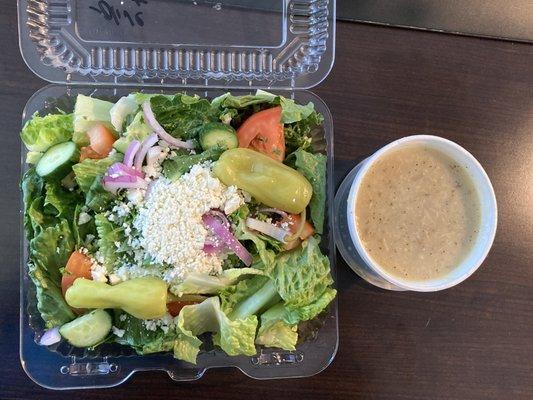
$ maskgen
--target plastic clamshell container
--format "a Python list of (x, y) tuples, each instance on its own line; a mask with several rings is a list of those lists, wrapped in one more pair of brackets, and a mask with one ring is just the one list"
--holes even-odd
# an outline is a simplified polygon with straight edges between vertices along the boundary
[[(23, 113), (23, 124), (36, 112), (42, 114), (72, 110), (78, 93), (113, 100), (134, 91), (173, 93), (180, 91), (211, 98), (228, 91), (237, 94), (248, 94), (257, 88), (268, 89), (302, 103), (312, 102), (325, 119), (322, 128), (312, 132), (318, 149), (327, 155), (327, 219), (321, 245), (331, 262), (332, 276), (336, 278), (332, 223), (334, 191), (333, 172), (333, 126), (329, 109), (320, 98), (305, 89), (315, 86), (325, 78), (333, 65), (335, 42), (335, 0), (271, 0), (258, 2), (250, 0), (214, 1), (188, 0), (93, 0), (18, 0), (19, 34), (21, 53), (29, 68), (38, 76), (53, 83), (36, 92), (28, 102)], [(75, 389), (112, 387), (122, 383), (137, 371), (164, 370), (175, 382), (200, 379), (208, 368), (235, 367), (252, 378), (261, 379), (304, 377), (314, 375), (327, 367), (335, 356), (338, 344), (337, 301), (333, 301), (324, 317), (318, 322), (321, 326), (293, 352), (259, 347), (256, 356), (230, 357), (220, 350), (213, 349), (200, 352), (196, 365), (180, 361), (165, 353), (141, 356), (125, 346), (103, 345), (92, 351), (74, 348), (65, 343), (49, 347), (39, 346), (37, 342), (45, 329), (36, 307), (35, 288), (27, 273), (28, 243), (21, 227), (20, 354), (22, 366), (30, 378), (40, 385), (52, 389)], [(22, 172), (28, 168), (25, 164), (26, 149), (22, 146)]]

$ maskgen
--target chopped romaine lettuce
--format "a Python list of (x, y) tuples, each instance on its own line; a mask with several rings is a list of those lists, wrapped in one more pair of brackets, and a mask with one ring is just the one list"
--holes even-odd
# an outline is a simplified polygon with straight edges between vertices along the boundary
[(59, 218), (63, 218), (72, 221), (76, 205), (83, 202), (83, 197), (78, 193), (74, 191), (70, 191), (62, 187), (59, 182), (51, 181), (53, 182), (46, 182), (45, 187), (44, 207), (45, 211)]
[(153, 130), (144, 122), (143, 112), (139, 110), (131, 122), (126, 128), (124, 133), (122, 135), (118, 140), (114, 142), (113, 146), (118, 152), (125, 153), (128, 147), (129, 143), (133, 140), (137, 140), (141, 142), (145, 139), (151, 134)]
[(61, 274), (60, 269), (65, 266), (70, 255), (74, 249), (74, 241), (67, 220), (62, 220), (56, 225), (45, 228), (30, 241), (30, 255), (28, 264), (29, 274), (36, 287), (37, 307), (45, 323), (47, 328), (58, 326), (70, 321), (74, 318), (74, 314), (63, 298), (61, 291)]
[(113, 125), (111, 123), (110, 111), (114, 104), (110, 102), (80, 94), (78, 94), (75, 106), (73, 123), (75, 132), (87, 132), (94, 124), (98, 122), (103, 124), (112, 131), (114, 131)]
[(68, 141), (72, 138), (73, 128), (73, 119), (72, 114), (51, 114), (41, 117), (36, 112), (32, 117), (24, 126), (21, 133), (21, 138), (27, 149), (33, 152), (44, 152), (54, 145)]
[(232, 268), (223, 271), (220, 275), (216, 276), (197, 273), (191, 273), (181, 282), (177, 284), (170, 284), (170, 288), (171, 292), (178, 296), (181, 296), (189, 294), (215, 294), (228, 287), (235, 284), (242, 277), (248, 275), (263, 275), (262, 271), (252, 268)]
[(196, 139), (203, 125), (209, 122), (216, 122), (218, 119), (218, 114), (213, 112), (209, 101), (196, 96), (190, 96), (183, 94), (178, 94), (170, 98), (167, 96), (155, 96), (151, 98), (151, 107), (157, 120), (166, 131), (172, 136), (183, 140)]
[(326, 198), (326, 156), (322, 154), (312, 154), (300, 148), (293, 153), (288, 158), (289, 163), (305, 176), (311, 184), (313, 188), (313, 194), (309, 205), (312, 222), (317, 233), (322, 234), (323, 230)]
[(114, 326), (123, 332), (121, 336), (116, 336), (116, 342), (133, 347), (139, 354), (147, 354), (166, 351), (172, 351), (177, 337), (177, 331), (171, 326), (164, 330), (160, 328), (154, 329), (148, 329), (144, 320), (136, 318), (122, 311), (115, 310)]
[(216, 161), (224, 150), (217, 148), (211, 148), (199, 154), (180, 154), (163, 162), (162, 166), (163, 168), (163, 173), (168, 180), (175, 181), (184, 174), (188, 172), (193, 165), (209, 161)]
[(130, 95), (122, 97), (111, 107), (110, 112), (110, 121), (114, 128), (118, 133), (123, 131), (124, 124), (128, 115), (135, 113), (139, 109), (139, 104), (135, 101), (135, 97), (130, 94)]
[(296, 324), (288, 324), (285, 320), (286, 310), (283, 302), (279, 302), (261, 315), (259, 328), (256, 339), (256, 343), (268, 347), (275, 347), (287, 350), (294, 351), (298, 336)]
[(218, 297), (210, 297), (199, 304), (186, 306), (181, 311), (177, 319), (178, 342), (174, 348), (174, 357), (196, 364), (196, 358), (202, 342), (196, 337), (206, 332), (211, 332), (216, 333), (213, 338), (213, 342), (229, 355), (254, 355), (256, 352), (254, 342), (257, 325), (257, 317), (253, 315), (242, 319), (230, 320), (221, 309)]
[(117, 153), (102, 159), (86, 159), (79, 163), (75, 164), (72, 168), (75, 174), (75, 178), (80, 188), (84, 193), (88, 193), (92, 186), (96, 177), (104, 174), (111, 165), (122, 160), (122, 155)]
[(95, 223), (98, 236), (97, 242), (98, 244), (99, 250), (103, 260), (103, 265), (106, 267), (107, 271), (112, 271), (120, 255), (117, 247), (115, 243), (126, 244), (126, 239), (124, 233), (124, 228), (115, 225), (111, 222), (108, 219), (104, 214), (95, 214)]

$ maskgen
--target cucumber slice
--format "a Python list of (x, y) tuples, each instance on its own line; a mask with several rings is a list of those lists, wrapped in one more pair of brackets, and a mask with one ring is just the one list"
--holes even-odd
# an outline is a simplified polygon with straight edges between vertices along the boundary
[(234, 129), (230, 126), (220, 123), (213, 122), (215, 123), (209, 123), (204, 126), (201, 131), (199, 137), (200, 144), (203, 150), (218, 147), (226, 150), (238, 147), (238, 139)]
[(42, 177), (50, 177), (54, 176), (61, 177), (67, 174), (70, 168), (76, 160), (78, 155), (77, 147), (74, 142), (69, 141), (55, 145), (48, 149), (40, 159), (37, 164), (36, 169), (37, 174)]
[(89, 313), (79, 317), (72, 321), (60, 327), (59, 332), (70, 344), (76, 347), (88, 347), (93, 346), (104, 340), (109, 333), (112, 327), (112, 320), (109, 314), (105, 311), (101, 309), (97, 309), (92, 311)]

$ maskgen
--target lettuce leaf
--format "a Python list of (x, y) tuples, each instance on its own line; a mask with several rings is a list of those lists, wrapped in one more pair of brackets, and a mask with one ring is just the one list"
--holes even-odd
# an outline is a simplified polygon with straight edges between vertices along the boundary
[(170, 98), (167, 96), (153, 96), (150, 100), (152, 109), (157, 120), (168, 133), (174, 137), (185, 140), (197, 138), (202, 126), (209, 122), (216, 122), (219, 115), (213, 112), (209, 101), (198, 96), (189, 96), (185, 94), (177, 94)]
[[(273, 305), (282, 299), (289, 312), (298, 310), (317, 301), (333, 282), (330, 272), (329, 260), (320, 251), (317, 241), (313, 236), (302, 242), (302, 246), (294, 250), (278, 254), (275, 258), (274, 264), (267, 273), (270, 277), (258, 276), (243, 280), (235, 285), (229, 287), (220, 293), (223, 309), (231, 319), (236, 318), (242, 318), (259, 312)], [(313, 310), (309, 309), (304, 312), (311, 315)], [(291, 320), (293, 325), (296, 321), (296, 316)]]
[(289, 163), (305, 176), (312, 186), (313, 192), (311, 200), (309, 205), (312, 222), (317, 233), (322, 234), (323, 230), (326, 198), (326, 156), (322, 154), (312, 154), (300, 148), (293, 153), (287, 158)]
[(88, 208), (98, 213), (104, 211), (112, 203), (115, 198), (113, 194), (103, 188), (102, 181), (103, 175), (97, 175), (94, 179), (90, 187), (88, 192), (86, 193), (85, 204)]
[(175, 181), (184, 174), (188, 172), (193, 165), (209, 161), (217, 161), (224, 150), (217, 148), (211, 148), (199, 154), (195, 154), (191, 155), (187, 154), (180, 154), (172, 158), (165, 160), (162, 165), (164, 176), (171, 181)]
[(49, 328), (61, 325), (74, 319), (75, 315), (65, 301), (61, 292), (61, 275), (60, 268), (65, 266), (74, 248), (74, 241), (67, 221), (63, 219), (57, 225), (48, 227), (44, 229), (30, 241), (30, 254), (28, 266), (29, 270), (29, 275), (36, 287), (37, 307), (45, 323), (47, 328)]
[(252, 268), (231, 268), (223, 271), (220, 275), (216, 276), (198, 273), (192, 273), (187, 276), (184, 281), (174, 285), (170, 283), (170, 291), (180, 297), (185, 294), (215, 294), (228, 287), (235, 284), (242, 277), (246, 275), (263, 275), (262, 271)]
[(235, 109), (240, 110), (248, 108), (255, 105), (266, 104), (270, 106), (281, 106), (282, 110), (281, 122), (285, 124), (294, 123), (308, 118), (314, 111), (314, 105), (310, 102), (306, 105), (297, 104), (294, 100), (258, 89), (254, 95), (234, 96), (229, 93), (224, 94), (212, 100), (211, 104), (214, 109)]
[(77, 250), (81, 247), (85, 247), (92, 251), (92, 249), (88, 242), (90, 242), (87, 237), (89, 235), (93, 235), (95, 239), (97, 234), (94, 218), (91, 218), (89, 221), (79, 225), (79, 216), (83, 209), (83, 205), (78, 204), (75, 209), (74, 215), (72, 223), (72, 230)]
[(104, 214), (100, 213), (95, 215), (95, 223), (98, 236), (97, 242), (100, 253), (103, 259), (103, 265), (106, 267), (107, 271), (111, 271), (115, 265), (120, 255), (124, 249), (122, 251), (114, 244), (117, 242), (123, 245), (127, 242), (124, 233), (124, 228), (115, 225), (107, 219)]
[(115, 311), (114, 325), (119, 329), (124, 330), (124, 334), (120, 337), (116, 336), (115, 341), (120, 344), (127, 345), (133, 347), (138, 354), (149, 354), (153, 353), (171, 351), (173, 348), (178, 335), (174, 329), (168, 329), (166, 332), (159, 328), (155, 330), (149, 330), (141, 319), (136, 318), (122, 311)]
[(152, 133), (153, 130), (144, 122), (143, 112), (139, 110), (133, 119), (126, 128), (124, 133), (122, 135), (113, 145), (116, 150), (122, 153), (125, 153), (129, 144), (133, 140), (137, 140), (141, 142)]
[(35, 152), (44, 152), (54, 145), (68, 141), (72, 138), (73, 128), (73, 118), (72, 114), (50, 114), (42, 117), (35, 113), (32, 117), (24, 126), (20, 135), (23, 142), (26, 146), (28, 150)]
[[(253, 232), (246, 227), (246, 219), (250, 213), (249, 207), (245, 204), (232, 214), (229, 217), (234, 226), (233, 232), (236, 238), (240, 241), (249, 241), (253, 243), (251, 250), (252, 255), (254, 255), (254, 262), (256, 268), (269, 272), (274, 263), (275, 253), (281, 251), (281, 243), (271, 238), (259, 233)], [(266, 248), (269, 244), (273, 249)]]
[(83, 198), (76, 191), (69, 191), (62, 187), (59, 182), (45, 182), (45, 192), (44, 205), (45, 211), (59, 218), (63, 218), (72, 221), (73, 219), (75, 209), (77, 204), (81, 204), (83, 202)]
[(104, 174), (111, 165), (116, 162), (122, 161), (123, 156), (117, 153), (102, 159), (86, 159), (81, 162), (76, 164), (72, 167), (75, 174), (75, 179), (81, 190), (85, 193), (89, 192), (93, 184), (96, 177)]
[(28, 209), (27, 210), (27, 214), (32, 230), (35, 235), (39, 235), (42, 231), (48, 227), (55, 225), (59, 221), (54, 217), (44, 212), (44, 196), (39, 196), (32, 200)]
[(139, 105), (136, 101), (134, 96), (131, 93), (130, 95), (121, 97), (110, 109), (110, 121), (114, 128), (118, 132), (122, 132), (123, 128), (125, 122), (127, 117), (131, 114), (135, 113), (138, 109)]
[(213, 342), (217, 345), (230, 356), (243, 354), (246, 355), (254, 355), (256, 352), (254, 341), (257, 324), (257, 316), (252, 316), (235, 320), (230, 320), (221, 309), (218, 297), (211, 297), (198, 304), (183, 307), (178, 317), (177, 322), (178, 342), (174, 347), (174, 356), (179, 359), (187, 361), (192, 363), (196, 363), (196, 358), (200, 349), (201, 341), (196, 337), (206, 332), (211, 332), (216, 333), (213, 338)]
[(323, 123), (323, 116), (317, 112), (313, 111), (310, 115), (302, 119), (302, 120), (291, 123), (285, 124), (284, 128), (284, 132), (286, 147), (286, 152), (289, 153), (293, 152), (300, 148), (306, 150), (312, 150), (312, 132)]
[(294, 250), (279, 254), (276, 258), (276, 264), (273, 276), (274, 282), (279, 294), (284, 301), (289, 310), (293, 310), (311, 303), (318, 299), (322, 294), (333, 282), (330, 272), (330, 267), (328, 258), (321, 253), (317, 239), (310, 237), (302, 243), (301, 247)]
[(257, 335), (255, 343), (267, 347), (275, 347), (287, 350), (294, 351), (298, 336), (296, 323), (292, 324), (288, 324), (284, 319), (287, 312), (283, 302), (280, 302), (269, 309), (261, 315), (261, 323)]
[(272, 280), (266, 277), (257, 276), (253, 278), (247, 279), (240, 282), (236, 285), (229, 288), (220, 294), (224, 311), (230, 319), (238, 319), (247, 317), (251, 315), (257, 314), (278, 302), (280, 298), (274, 285)]
[(30, 217), (28, 211), (31, 206), (32, 201), (37, 197), (41, 195), (44, 187), (44, 182), (42, 178), (36, 172), (34, 167), (26, 172), (23, 176), (20, 186), (22, 191), (23, 196), (24, 212), (24, 228), (26, 235), (29, 241), (34, 236), (34, 232)]

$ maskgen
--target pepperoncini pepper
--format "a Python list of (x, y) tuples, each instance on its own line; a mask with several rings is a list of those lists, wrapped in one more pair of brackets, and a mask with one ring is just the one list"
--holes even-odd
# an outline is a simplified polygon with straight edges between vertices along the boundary
[(73, 284), (65, 293), (65, 300), (71, 307), (78, 308), (119, 308), (139, 319), (151, 319), (160, 318), (166, 314), (167, 287), (166, 283), (159, 278), (153, 277), (141, 277), (125, 281), (112, 286), (106, 283), (80, 278), (76, 279)]
[(257, 200), (267, 206), (277, 208), (295, 214), (301, 213), (308, 205), (312, 195), (312, 186), (304, 176), (295, 170), (258, 152), (245, 148), (235, 148), (224, 152), (216, 163), (213, 169), (214, 174), (227, 186), (233, 185), (247, 192)]

